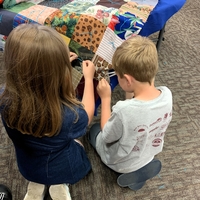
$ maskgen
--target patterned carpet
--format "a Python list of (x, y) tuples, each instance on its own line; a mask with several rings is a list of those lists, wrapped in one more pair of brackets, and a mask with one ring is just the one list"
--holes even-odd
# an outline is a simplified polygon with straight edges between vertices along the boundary
[[(160, 69), (156, 81), (156, 85), (166, 85), (172, 90), (174, 103), (173, 110), (173, 119), (167, 131), (165, 138), (164, 150), (157, 156), (161, 161), (163, 166), (159, 175), (149, 180), (141, 190), (134, 192), (127, 188), (119, 188), (116, 182), (117, 175), (102, 164), (96, 153), (90, 146), (85, 138), (83, 138), (84, 145), (92, 164), (93, 170), (90, 174), (78, 183), (69, 187), (71, 194), (73, 200), (154, 200), (196, 200), (200, 199), (200, 139), (200, 82), (200, 59), (199, 55), (200, 51), (200, 0), (188, 0), (184, 7), (169, 20), (166, 26), (165, 40), (161, 45), (159, 53), (159, 59)], [(0, 169), (1, 173), (0, 178), (0, 182), (10, 187), (13, 193), (14, 200), (22, 200), (26, 192), (27, 182), (20, 174), (17, 168), (13, 146), (8, 138), (1, 123), (0, 125)], [(124, 98), (123, 93), (119, 87), (116, 87), (113, 93), (113, 104), (120, 99)], [(0, 66), (0, 83), (4, 83), (4, 78), (1, 63)], [(96, 116), (93, 121), (98, 121), (100, 116)], [(151, 36), (153, 38), (157, 36), (156, 34)], [(0, 55), (0, 60), (2, 59), (2, 55)]]

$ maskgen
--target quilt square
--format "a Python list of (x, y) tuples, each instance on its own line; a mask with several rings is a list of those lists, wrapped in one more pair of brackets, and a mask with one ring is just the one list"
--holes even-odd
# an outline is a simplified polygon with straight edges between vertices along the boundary
[(92, 61), (93, 61), (93, 62), (95, 66), (95, 71), (96, 69), (94, 76), (95, 79), (100, 80), (103, 78), (104, 78), (109, 82), (110, 82), (109, 79), (109, 73), (108, 75), (109, 70), (113, 69), (112, 68), (112, 65), (98, 55), (95, 55)]
[(29, 23), (38, 24), (38, 23), (22, 15), (18, 14), (14, 17), (13, 24), (13, 28), (17, 27), (18, 25), (26, 23), (27, 25)]
[(72, 36), (72, 40), (76, 41), (78, 43), (82, 46), (86, 47), (89, 50), (95, 53), (100, 44), (103, 37), (104, 33), (106, 29), (106, 25), (102, 23), (102, 22), (91, 16), (83, 15), (81, 15), (75, 27), (75, 28), (74, 32)]
[(121, 45), (124, 40), (120, 38), (108, 27), (107, 28), (105, 32), (102, 40), (100, 44), (98, 50), (97, 48), (96, 54), (98, 55), (105, 60), (110, 64), (112, 64), (112, 58), (115, 51), (117, 47)]
[(107, 26), (109, 24), (113, 14), (117, 13), (118, 11), (118, 9), (112, 8), (108, 8), (104, 6), (98, 5), (94, 5), (96, 6), (93, 6), (87, 9), (83, 14), (85, 14), (91, 16), (92, 16), (97, 19), (103, 23)]
[[(133, 14), (128, 12), (126, 12), (122, 14), (115, 14), (117, 15), (112, 17), (111, 21), (113, 24), (113, 20), (116, 21), (114, 28), (112, 26), (112, 30), (114, 30), (115, 34), (116, 34), (122, 39), (127, 39), (133, 35), (139, 34), (139, 33), (144, 25), (144, 24), (140, 18)], [(111, 22), (108, 26), (110, 27)]]
[(58, 10), (56, 11), (47, 17), (45, 21), (45, 25), (49, 26), (55, 29), (60, 33), (70, 38), (71, 38), (74, 31), (75, 26), (78, 20), (80, 15), (75, 13), (66, 13), (66, 12), (62, 10)]
[(113, 7), (118, 9), (118, 7), (119, 9), (124, 2), (125, 4), (124, 0), (101, 0), (96, 4), (98, 5), (102, 5), (108, 7)]
[(43, 25), (45, 22), (46, 18), (54, 12), (58, 10), (59, 9), (43, 6), (39, 5), (35, 5), (30, 7), (29, 8), (24, 10), (19, 13), (19, 14), (28, 18), (38, 23)]
[(137, 3), (133, 2), (129, 2), (127, 3), (122, 5), (119, 9), (119, 13), (122, 14), (128, 12), (133, 14), (138, 18), (140, 18), (143, 23), (145, 23), (150, 14), (154, 7), (155, 6), (145, 5), (140, 5)]
[(69, 47), (70, 51), (75, 52), (81, 60), (92, 60), (94, 56), (94, 53), (86, 48), (87, 47), (82, 46), (78, 43), (74, 41), (71, 38), (69, 45)]
[(94, 6), (94, 4), (90, 2), (86, 1), (84, 2), (81, 0), (80, 2), (78, 1), (73, 1), (65, 5), (60, 8), (61, 10), (67, 13), (72, 13), (81, 14), (90, 7), (93, 6)]
[(80, 82), (83, 76), (83, 74), (77, 70), (77, 69), (73, 67), (72, 70), (72, 82), (74, 89), (76, 89)]

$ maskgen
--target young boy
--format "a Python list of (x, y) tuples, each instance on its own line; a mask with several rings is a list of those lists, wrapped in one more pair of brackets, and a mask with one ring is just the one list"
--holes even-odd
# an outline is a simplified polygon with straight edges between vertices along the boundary
[(97, 90), (101, 100), (101, 124), (95, 124), (91, 127), (89, 135), (89, 140), (91, 144), (96, 150), (104, 164), (113, 170), (121, 174), (117, 181), (120, 186), (124, 187), (128, 187), (133, 190), (139, 190), (145, 183), (145, 181), (157, 175), (161, 169), (161, 162), (153, 157), (161, 152), (163, 147), (165, 133), (172, 118), (172, 95), (170, 90), (166, 86), (155, 87), (154, 82), (158, 69), (158, 59), (157, 50), (153, 42), (147, 38), (139, 36), (134, 36), (121, 44), (115, 51), (112, 61), (112, 65), (118, 78), (119, 85), (126, 93), (126, 100), (117, 102), (113, 107), (111, 113), (111, 90), (107, 81), (103, 79), (98, 83)]

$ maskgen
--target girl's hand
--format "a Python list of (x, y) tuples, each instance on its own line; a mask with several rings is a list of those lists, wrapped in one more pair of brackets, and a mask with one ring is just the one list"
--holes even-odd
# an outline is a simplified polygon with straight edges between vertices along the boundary
[(70, 62), (71, 62), (79, 57), (78, 56), (76, 53), (72, 52), (70, 52)]
[(85, 80), (88, 79), (93, 79), (94, 77), (95, 70), (95, 66), (94, 66), (93, 62), (90, 61), (90, 60), (86, 60), (82, 62), (82, 70)]
[(104, 79), (104, 78), (100, 80), (97, 86), (97, 92), (101, 99), (106, 99), (106, 98), (110, 99), (111, 97), (111, 88), (109, 84), (106, 79)]

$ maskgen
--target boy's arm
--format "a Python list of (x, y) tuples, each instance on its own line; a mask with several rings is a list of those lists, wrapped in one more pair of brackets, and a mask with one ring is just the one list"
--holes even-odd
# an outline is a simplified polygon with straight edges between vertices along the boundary
[(111, 115), (111, 88), (109, 84), (105, 79), (101, 79), (99, 82), (97, 87), (97, 91), (101, 99), (101, 128), (102, 130), (104, 126), (110, 117)]
[[(123, 131), (123, 126), (121, 118), (119, 116), (116, 111), (112, 111), (110, 117), (106, 123), (102, 131), (101, 132), (101, 137), (105, 144), (108, 144), (116, 142), (122, 137)], [(116, 109), (116, 104), (115, 107)]]
[(111, 115), (111, 98), (105, 98), (101, 100), (101, 128), (102, 130), (104, 126), (110, 117)]

